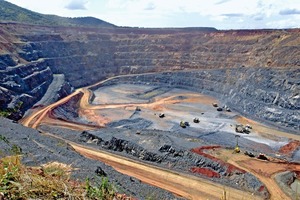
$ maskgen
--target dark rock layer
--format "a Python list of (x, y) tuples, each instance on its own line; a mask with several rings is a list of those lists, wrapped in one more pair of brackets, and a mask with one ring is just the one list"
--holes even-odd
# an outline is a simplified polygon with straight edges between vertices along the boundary
[(300, 67), (299, 30), (247, 30), (217, 31), (213, 29), (149, 29), (127, 28), (74, 28), (26, 25), (9, 23), (1, 23), (0, 28), (1, 34), (0, 45), (0, 91), (6, 94), (5, 98), (1, 97), (1, 108), (13, 107), (20, 101), (24, 102), (23, 110), (28, 109), (44, 95), (53, 78), (53, 74), (64, 74), (68, 82), (75, 87), (82, 87), (113, 76), (123, 74), (134, 74), (152, 72), (198, 70), (191, 72), (178, 72), (175, 80), (167, 73), (157, 76), (137, 76), (136, 80), (140, 82), (163, 83), (178, 87), (183, 87), (205, 93), (210, 93), (224, 100), (237, 111), (299, 131), (300, 80), (299, 71)]

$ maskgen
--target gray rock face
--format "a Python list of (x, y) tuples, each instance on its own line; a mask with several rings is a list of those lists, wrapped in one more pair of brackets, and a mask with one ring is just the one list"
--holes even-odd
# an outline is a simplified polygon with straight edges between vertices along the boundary
[(29, 108), (38, 100), (43, 96), (48, 87), (52, 80), (53, 74), (49, 67), (46, 66), (45, 62), (34, 62), (24, 65), (19, 65), (11, 67), (7, 67), (1, 74), (2, 79), (0, 81), (0, 86), (6, 89), (7, 95), (10, 98), (7, 98), (6, 104), (2, 104), (1, 108), (9, 107), (13, 108), (19, 103), (17, 102), (22, 102), (22, 110), (24, 111)]
[[(199, 167), (203, 169), (207, 169), (215, 172), (221, 176), (217, 177), (211, 177), (214, 181), (224, 183), (233, 187), (246, 190), (263, 196), (268, 198), (269, 194), (265, 187), (255, 176), (240, 169), (232, 166), (220, 160), (214, 159), (207, 156), (194, 153), (189, 150), (185, 149), (180, 149), (167, 144), (162, 145), (161, 147), (150, 152), (150, 151), (135, 143), (131, 141), (126, 140), (114, 137), (109, 138), (111, 139), (105, 140), (97, 136), (94, 132), (84, 131), (80, 135), (79, 141), (87, 144), (92, 143), (102, 148), (107, 149), (111, 151), (117, 152), (122, 155), (126, 154), (128, 156), (138, 159), (162, 165), (167, 165), (171, 163), (176, 170), (181, 170), (186, 171), (191, 169), (194, 167)], [(203, 176), (207, 179), (209, 177)]]
[(225, 32), (212, 30), (180, 29), (105, 29), (98, 30), (90, 29), (57, 28), (23, 25), (19, 27), (12, 24), (5, 24), (0, 27), (20, 40), (7, 47), (7, 53), (0, 54), (0, 86), (9, 90), (11, 100), (0, 106), (6, 108), (8, 104), (12, 105), (21, 98), (29, 102), (23, 109), (29, 108), (43, 96), (53, 78), (53, 74), (64, 74), (66, 81), (74, 87), (86, 86), (116, 75), (194, 69), (198, 71), (190, 72), (166, 73), (156, 75), (140, 76), (124, 80), (133, 83), (150, 83), (158, 85), (162, 84), (175, 87), (181, 87), (212, 95), (225, 101), (233, 109), (243, 113), (299, 132), (300, 87), (299, 48), (297, 48), (299, 33), (291, 31), (229, 31)]
[(1, 55), (0, 56), (0, 62), (1, 60), (0, 64), (1, 68), (0, 69), (1, 70), (5, 69), (7, 66), (15, 66), (16, 64), (16, 63), (13, 59), (9, 54), (3, 54)]
[(139, 75), (134, 77), (127, 77), (117, 78), (105, 84), (114, 84), (124, 82), (134, 84), (144, 84), (151, 83), (154, 85), (160, 85), (177, 87), (191, 90), (214, 96), (220, 99), (232, 109), (249, 116), (287, 128), (296, 132), (300, 132), (300, 109), (299, 105), (300, 101), (300, 85), (299, 80), (295, 77), (300, 77), (300, 69), (292, 69), (288, 70), (276, 69), (252, 68), (247, 69), (243, 68), (236, 68), (232, 69), (202, 70), (183, 72), (169, 72), (154, 74)]

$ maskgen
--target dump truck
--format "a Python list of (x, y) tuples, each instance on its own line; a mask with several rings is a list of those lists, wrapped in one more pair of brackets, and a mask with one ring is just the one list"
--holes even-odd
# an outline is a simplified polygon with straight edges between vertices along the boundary
[(244, 126), (241, 124), (236, 124), (235, 131), (238, 133), (242, 133), (249, 134), (251, 132), (249, 127), (245, 126)]
[(137, 111), (141, 111), (141, 108), (137, 106), (135, 110)]
[(165, 114), (164, 113), (160, 113), (159, 116), (160, 118), (164, 118), (165, 116)]
[(213, 107), (218, 107), (218, 104), (216, 103), (212, 103)]
[(199, 118), (194, 118), (193, 121), (195, 123), (199, 123), (200, 122)]
[(223, 111), (223, 108), (219, 107), (217, 107), (217, 111)]

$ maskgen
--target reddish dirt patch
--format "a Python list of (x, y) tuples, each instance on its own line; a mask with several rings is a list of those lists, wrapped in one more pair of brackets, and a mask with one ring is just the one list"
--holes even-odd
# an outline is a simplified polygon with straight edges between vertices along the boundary
[(194, 173), (198, 173), (206, 176), (210, 178), (220, 178), (220, 174), (210, 169), (205, 168), (193, 167), (192, 166), (191, 171)]
[(190, 150), (194, 153), (196, 153), (200, 155), (215, 161), (221, 161), (221, 160), (215, 157), (210, 155), (203, 152), (205, 150), (212, 150), (217, 148), (221, 148), (221, 146), (202, 146), (204, 147), (200, 147), (192, 149)]
[(221, 148), (221, 146), (202, 146), (204, 147), (200, 147), (192, 149), (191, 151), (207, 158), (208, 158), (213, 161), (217, 162), (222, 166), (226, 168), (226, 173), (229, 175), (231, 175), (233, 172), (246, 173), (246, 171), (235, 166), (229, 163), (227, 163), (213, 156), (203, 152), (205, 150), (210, 150), (218, 148)]
[(280, 161), (266, 161), (254, 159), (248, 159), (250, 160), (245, 160), (239, 161), (239, 164), (244, 167), (247, 167), (248, 170), (252, 172), (254, 172), (264, 177), (273, 177), (271, 176), (277, 173), (287, 171), (291, 171), (298, 172), (299, 176), (300, 174), (300, 165), (297, 163), (292, 163)]
[(259, 186), (261, 187), (257, 190), (260, 192), (263, 192), (265, 190), (265, 186), (261, 185), (263, 186)]
[(300, 147), (300, 141), (296, 140), (294, 140), (292, 141), (287, 144), (283, 146), (279, 149), (279, 153), (286, 154), (291, 154)]

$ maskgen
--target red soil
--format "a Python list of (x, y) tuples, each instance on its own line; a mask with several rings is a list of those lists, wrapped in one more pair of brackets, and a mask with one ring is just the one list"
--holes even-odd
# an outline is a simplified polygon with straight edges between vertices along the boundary
[(203, 150), (208, 150), (222, 147), (220, 146), (202, 146), (204, 147), (200, 147), (192, 149), (191, 151), (207, 158), (209, 158), (209, 159), (219, 163), (221, 165), (227, 168), (226, 173), (230, 175), (234, 172), (246, 173), (246, 171), (235, 166), (231, 164), (225, 162), (220, 159), (217, 158), (213, 156), (203, 152)]
[(261, 185), (263, 186), (259, 186), (261, 187), (257, 190), (260, 192), (264, 191), (265, 190), (265, 186)]
[(210, 178), (220, 178), (220, 174), (210, 169), (205, 168), (193, 167), (192, 166), (191, 171), (194, 173), (198, 173), (206, 176)]
[(294, 140), (292, 141), (287, 144), (283, 146), (279, 149), (279, 153), (286, 154), (291, 154), (300, 147), (300, 141), (296, 140)]

